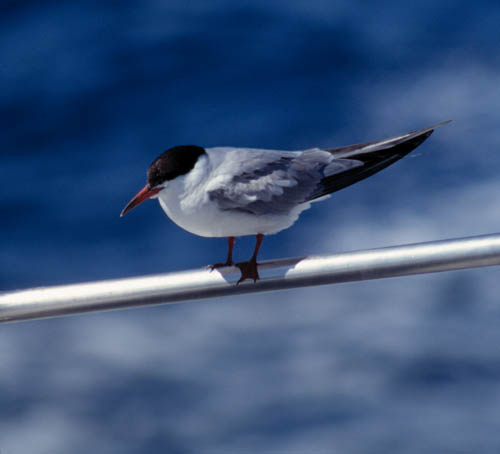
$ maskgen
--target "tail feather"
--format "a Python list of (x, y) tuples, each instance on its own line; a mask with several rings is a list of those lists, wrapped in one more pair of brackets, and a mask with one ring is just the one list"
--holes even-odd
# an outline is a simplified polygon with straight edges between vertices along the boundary
[(425, 141), (433, 132), (437, 128), (451, 121), (446, 121), (436, 125), (389, 139), (376, 142), (369, 142), (326, 150), (333, 154), (337, 158), (341, 158), (354, 159), (363, 162), (362, 166), (349, 169), (343, 172), (326, 177), (321, 180), (318, 190), (314, 192), (309, 200), (313, 200), (344, 188), (370, 176), (389, 166), (407, 155)]

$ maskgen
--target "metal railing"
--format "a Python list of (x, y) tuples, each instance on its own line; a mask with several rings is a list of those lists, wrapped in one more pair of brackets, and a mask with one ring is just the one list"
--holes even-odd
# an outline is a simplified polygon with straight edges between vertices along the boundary
[(466, 238), (438, 241), (329, 255), (266, 261), (259, 264), (260, 281), (248, 281), (235, 285), (240, 275), (238, 268), (229, 267), (211, 271), (206, 268), (180, 272), (113, 280), (23, 290), (0, 294), (0, 322), (16, 321), (99, 311), (170, 303), (241, 294), (337, 283), (375, 279), (489, 266), (500, 265), (500, 233)]

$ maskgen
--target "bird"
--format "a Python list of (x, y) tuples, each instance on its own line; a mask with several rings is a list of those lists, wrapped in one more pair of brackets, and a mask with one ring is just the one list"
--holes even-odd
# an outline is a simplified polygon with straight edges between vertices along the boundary
[[(227, 237), (228, 251), (226, 261), (209, 266), (211, 270), (228, 266), (237, 266), (241, 273), (238, 284), (249, 278), (256, 282), (259, 278), (257, 258), (264, 236), (277, 233), (292, 226), (303, 211), (309, 209), (312, 203), (323, 200), (333, 193), (368, 177), (398, 161), (424, 142), (437, 128), (451, 122), (448, 120), (426, 128), (404, 134), (388, 139), (332, 148), (314, 148), (296, 151), (227, 147), (206, 148), (194, 145), (180, 145), (170, 148), (155, 159), (147, 170), (147, 183), (131, 200), (120, 213), (121, 217), (148, 199), (157, 199), (167, 216), (176, 224), (190, 233), (204, 237)], [(248, 235), (256, 236), (255, 250), (247, 262), (233, 263), (234, 238)]]

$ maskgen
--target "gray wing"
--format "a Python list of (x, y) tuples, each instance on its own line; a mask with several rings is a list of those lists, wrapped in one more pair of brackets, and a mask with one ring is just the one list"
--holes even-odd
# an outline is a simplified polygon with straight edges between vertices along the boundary
[(227, 159), (225, 164), (218, 168), (212, 184), (206, 188), (209, 199), (215, 202), (221, 210), (233, 210), (257, 215), (274, 214), (286, 214), (297, 205), (309, 202), (339, 190), (370, 176), (392, 164), (408, 154), (426, 140), (436, 128), (448, 123), (448, 121), (430, 127), (385, 140), (323, 150), (313, 149), (300, 152), (289, 152), (266, 150), (233, 149), (234, 159)]
[(247, 153), (253, 152), (242, 164), (240, 169), (229, 177), (228, 173), (224, 179), (224, 169), (218, 171), (216, 178), (217, 183), (206, 189), (209, 199), (217, 203), (219, 209), (249, 213), (256, 215), (285, 214), (299, 204), (307, 202), (318, 189), (322, 179), (335, 173), (341, 173), (362, 165), (361, 161), (350, 159), (335, 159), (330, 153), (323, 150), (315, 149), (302, 152), (289, 152), (246, 150), (241, 150)]

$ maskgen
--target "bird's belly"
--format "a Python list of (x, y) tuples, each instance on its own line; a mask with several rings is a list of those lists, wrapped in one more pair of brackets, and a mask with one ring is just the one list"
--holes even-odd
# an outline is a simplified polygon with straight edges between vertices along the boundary
[(260, 216), (240, 211), (228, 210), (221, 210), (213, 203), (207, 203), (199, 205), (194, 209), (183, 209), (179, 204), (165, 203), (165, 201), (159, 198), (160, 205), (171, 220), (182, 228), (196, 235), (206, 237), (221, 237), (255, 235), (259, 233), (266, 234), (273, 234), (291, 226), (297, 219), (302, 210), (308, 208), (308, 206), (298, 207), (285, 215), (281, 214)]

